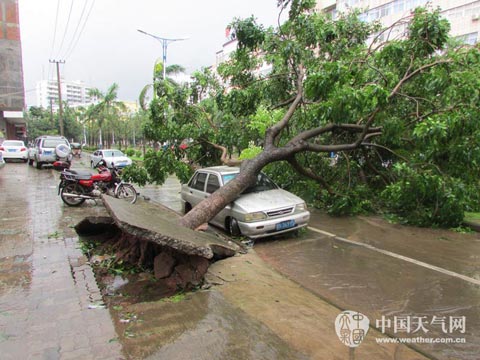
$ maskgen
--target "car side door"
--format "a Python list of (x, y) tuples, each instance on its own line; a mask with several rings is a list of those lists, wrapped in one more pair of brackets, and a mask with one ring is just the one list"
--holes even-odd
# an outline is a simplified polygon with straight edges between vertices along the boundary
[(99, 160), (99, 154), (100, 152), (98, 150), (94, 152), (91, 157), (92, 167), (95, 167), (97, 164)]
[(208, 196), (205, 190), (207, 179), (208, 174), (206, 172), (198, 171), (192, 179), (188, 185), (188, 192), (186, 195), (186, 200), (194, 207), (200, 202)]
[[(207, 179), (206, 186), (206, 197), (210, 196), (213, 193), (220, 188), (220, 180), (218, 174), (210, 173)], [(230, 207), (228, 206), (222, 210), (209, 222), (218, 226), (223, 227), (225, 226), (225, 219), (228, 215), (230, 211)]]

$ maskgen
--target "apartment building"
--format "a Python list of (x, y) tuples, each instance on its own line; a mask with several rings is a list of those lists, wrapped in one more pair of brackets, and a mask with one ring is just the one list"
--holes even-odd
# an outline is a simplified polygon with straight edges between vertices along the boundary
[[(317, 3), (317, 10), (331, 13), (334, 18), (338, 12), (347, 12), (353, 9), (360, 9), (362, 12), (361, 18), (366, 21), (380, 21), (385, 27), (391, 25), (400, 19), (409, 15), (416, 7), (429, 5), (433, 8), (440, 8), (443, 16), (448, 19), (451, 25), (450, 35), (463, 41), (466, 43), (473, 44), (479, 41), (480, 21), (480, 0), (473, 1), (469, 0), (392, 0), (319, 0)], [(400, 36), (404, 29), (400, 27), (395, 30)]]
[[(69, 106), (73, 107), (80, 106), (86, 106), (94, 102), (95, 99), (92, 99), (89, 95), (90, 87), (86, 86), (82, 81), (70, 81), (62, 80), (61, 85), (62, 101), (67, 102)], [(58, 97), (58, 85), (56, 80), (44, 80), (37, 83), (36, 90), (37, 102), (37, 106), (42, 107), (46, 109), (51, 107), (55, 110), (59, 108)]]

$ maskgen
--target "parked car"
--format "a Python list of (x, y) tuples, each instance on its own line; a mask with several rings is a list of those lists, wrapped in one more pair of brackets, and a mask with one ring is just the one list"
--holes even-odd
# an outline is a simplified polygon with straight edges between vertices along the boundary
[(34, 146), (29, 149), (28, 154), (28, 161), (30, 165), (34, 165), (38, 170), (45, 164), (52, 164), (57, 161), (62, 161), (71, 162), (72, 156), (70, 144), (66, 138), (62, 136), (56, 136), (44, 135), (35, 139)]
[(0, 152), (0, 169), (2, 169), (5, 165), (5, 161), (3, 159), (3, 154), (4, 153)]
[(91, 160), (90, 163), (92, 168), (96, 166), (102, 159), (107, 163), (108, 167), (112, 167), (122, 168), (132, 164), (132, 160), (128, 157), (121, 151), (116, 149), (104, 149), (95, 151), (91, 156)]
[(17, 140), (5, 140), (0, 147), (0, 152), (2, 152), (3, 158), (4, 160), (9, 159), (17, 159), (22, 161), (27, 162), (28, 155), (28, 151), (23, 141)]
[[(280, 188), (264, 174), (260, 172), (255, 185), (245, 190), (235, 201), (228, 205), (209, 222), (224, 229), (234, 236), (242, 235), (254, 239), (297, 230), (308, 225), (310, 214), (304, 201), (295, 195)], [(219, 166), (197, 170), (188, 183), (182, 186), (181, 197), (184, 213), (186, 213), (216, 190), (226, 184), (237, 176), (240, 170), (236, 167)]]

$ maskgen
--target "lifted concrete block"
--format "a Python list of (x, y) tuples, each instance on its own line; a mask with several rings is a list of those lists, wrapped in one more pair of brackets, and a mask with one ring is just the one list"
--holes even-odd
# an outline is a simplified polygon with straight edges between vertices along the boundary
[(123, 200), (108, 196), (103, 196), (103, 201), (108, 211), (115, 223), (123, 232), (144, 240), (153, 242), (164, 247), (167, 247), (184, 254), (199, 256), (208, 259), (219, 259), (235, 255), (241, 249), (238, 245), (231, 241), (226, 240), (214, 234), (196, 231), (177, 225), (180, 215), (173, 211), (157, 203), (153, 203), (139, 199), (135, 204), (131, 204)]

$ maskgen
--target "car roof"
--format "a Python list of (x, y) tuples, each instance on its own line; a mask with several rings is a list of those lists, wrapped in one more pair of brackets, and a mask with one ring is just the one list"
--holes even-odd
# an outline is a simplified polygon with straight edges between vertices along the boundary
[(50, 135), (43, 135), (36, 138), (39, 139), (62, 139), (67, 140), (64, 136)]
[(117, 149), (98, 149), (97, 151), (109, 152), (110, 150), (110, 152), (115, 151), (121, 151)]
[(205, 171), (216, 172), (222, 175), (225, 174), (238, 173), (240, 170), (240, 168), (238, 167), (222, 166), (213, 166), (215, 167), (210, 167), (199, 169), (199, 171)]

